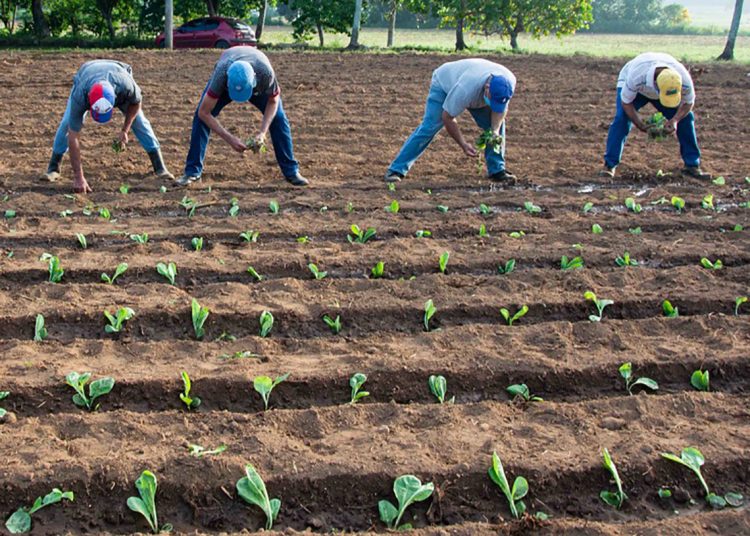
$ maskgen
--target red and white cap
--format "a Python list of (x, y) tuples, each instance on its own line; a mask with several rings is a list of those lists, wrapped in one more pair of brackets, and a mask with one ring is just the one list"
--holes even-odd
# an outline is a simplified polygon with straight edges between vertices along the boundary
[(101, 81), (94, 84), (89, 91), (88, 96), (91, 116), (97, 123), (106, 123), (111, 119), (115, 100), (115, 92), (113, 87), (109, 81)]

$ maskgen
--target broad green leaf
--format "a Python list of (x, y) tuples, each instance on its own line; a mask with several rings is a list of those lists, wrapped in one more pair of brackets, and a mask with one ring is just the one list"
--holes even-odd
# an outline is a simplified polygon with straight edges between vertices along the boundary
[(619, 371), (621, 375), (625, 380), (629, 380), (631, 376), (632, 372), (632, 364), (629, 362), (625, 363), (624, 363), (619, 367)]
[(725, 499), (722, 496), (711, 493), (706, 498), (707, 502), (709, 503), (712, 508), (719, 509), (726, 507), (727, 503)]
[(510, 498), (511, 489), (506, 477), (502, 463), (498, 455), (493, 452), (492, 459), (492, 465), (489, 471), (489, 475), (492, 481), (501, 488), (504, 494)]
[(273, 387), (273, 381), (270, 377), (266, 376), (261, 376), (254, 378), (254, 389), (258, 392), (262, 394), (270, 392)]
[(92, 382), (89, 386), (89, 396), (92, 400), (100, 396), (108, 394), (113, 388), (115, 381), (112, 377), (104, 377), (99, 379)]
[(724, 499), (726, 500), (727, 504), (733, 507), (738, 507), (743, 505), (744, 499), (743, 495), (739, 493), (735, 492), (730, 492), (724, 495)]
[(650, 378), (645, 377), (641, 377), (631, 384), (631, 387), (635, 387), (637, 385), (641, 385), (648, 388), (652, 390), (658, 390), (658, 383), (654, 380)]
[(401, 508), (403, 510), (412, 503), (423, 501), (430, 497), (434, 490), (434, 485), (431, 483), (422, 484), (420, 480), (414, 475), (403, 475), (394, 482), (393, 490)]
[(699, 468), (704, 465), (705, 459), (701, 452), (697, 448), (693, 447), (689, 447), (682, 450), (681, 457), (685, 464), (692, 468)]
[(522, 499), (526, 496), (529, 490), (528, 482), (523, 476), (518, 476), (515, 480), (513, 485), (512, 492), (512, 496), (515, 501)]
[(398, 511), (396, 507), (391, 503), (387, 500), (381, 500), (378, 504), (378, 508), (381, 521), (390, 527), (393, 523), (398, 515)]
[(614, 492), (604, 490), (600, 492), (600, 498), (607, 504), (613, 507), (619, 508), (620, 502), (618, 494)]
[(129, 497), (127, 500), (127, 505), (130, 510), (141, 514), (147, 521), (151, 527), (152, 531), (156, 532), (157, 528), (155, 527), (151, 518), (151, 513), (148, 509), (147, 505), (143, 500), (137, 497)]
[(31, 517), (22, 507), (13, 513), (8, 519), (5, 524), (6, 527), (11, 534), (20, 534), (28, 532), (31, 530)]

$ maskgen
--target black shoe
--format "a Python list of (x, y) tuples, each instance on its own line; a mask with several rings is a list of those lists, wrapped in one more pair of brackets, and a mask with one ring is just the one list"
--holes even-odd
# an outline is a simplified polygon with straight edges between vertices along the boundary
[(515, 181), (517, 177), (513, 174), (506, 170), (501, 170), (489, 176), (491, 180), (499, 182), (510, 181)]
[(393, 171), (387, 171), (384, 178), (384, 179), (386, 183), (396, 183), (400, 181), (404, 178), (404, 175), (400, 173)]
[(154, 172), (158, 177), (173, 180), (175, 180), (175, 177), (168, 170), (165, 165), (161, 151), (157, 147), (157, 149), (151, 152), (147, 153), (151, 161)]
[(615, 167), (611, 167), (611, 168), (605, 165), (599, 172), (598, 175), (602, 177), (614, 178), (615, 176)]
[(297, 171), (294, 175), (285, 177), (285, 180), (294, 186), (305, 186), (309, 185), (309, 180), (304, 177)]
[(44, 176), (48, 181), (53, 182), (57, 180), (60, 176), (60, 164), (64, 154), (53, 153), (49, 162), (47, 170)]
[(687, 166), (682, 170), (682, 174), (695, 178), (705, 180), (710, 180), (712, 177), (711, 173), (703, 172), (699, 166)]

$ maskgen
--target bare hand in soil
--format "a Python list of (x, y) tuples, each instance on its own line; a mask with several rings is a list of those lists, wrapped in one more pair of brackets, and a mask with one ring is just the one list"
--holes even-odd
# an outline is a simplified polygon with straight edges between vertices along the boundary
[(664, 132), (667, 134), (671, 134), (675, 132), (676, 130), (676, 124), (672, 121), (668, 121), (664, 126)]
[(232, 136), (229, 141), (230, 146), (238, 153), (242, 153), (248, 149), (248, 148), (238, 137)]
[(128, 133), (124, 131), (121, 131), (119, 136), (118, 139), (120, 143), (121, 150), (124, 151), (129, 141)]
[(462, 148), (465, 154), (468, 156), (473, 158), (477, 156), (478, 153), (477, 153), (476, 149), (469, 144), (464, 144)]
[(75, 193), (91, 193), (92, 191), (91, 187), (90, 187), (85, 178), (81, 178), (80, 180), (74, 179), (73, 185), (73, 189)]
[(265, 135), (259, 135), (254, 138), (251, 138), (247, 140), (246, 144), (249, 150), (256, 154), (261, 153), (261, 154), (266, 153), (267, 150), (265, 142)]

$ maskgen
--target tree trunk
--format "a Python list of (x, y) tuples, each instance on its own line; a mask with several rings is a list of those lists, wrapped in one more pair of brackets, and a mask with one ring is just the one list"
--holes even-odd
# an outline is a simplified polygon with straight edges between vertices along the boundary
[(260, 8), (259, 15), (256, 27), (255, 36), (258, 41), (260, 41), (264, 29), (265, 23), (266, 15), (268, 7), (268, 0), (263, 0)]
[(218, 16), (218, 0), (205, 0), (208, 13), (209, 17), (214, 17)]
[(37, 37), (50, 37), (50, 32), (49, 27), (44, 16), (43, 9), (43, 0), (32, 0), (32, 11), (34, 31)]
[(324, 44), (324, 34), (322, 25), (319, 21), (316, 25), (317, 27), (318, 36), (319, 40), (319, 44), (320, 48), (323, 48)]
[(736, 39), (739, 29), (744, 0), (736, 0), (733, 17), (730, 28), (725, 47), (721, 55), (716, 59), (729, 61), (734, 59), (734, 50)]
[(463, 29), (464, 21), (463, 16), (457, 20), (456, 31), (456, 43), (455, 45), (456, 51), (460, 51), (466, 49), (466, 44), (464, 40), (464, 36)]
[(110, 40), (114, 41), (115, 37), (115, 30), (113, 25), (112, 16), (111, 12), (104, 16)]
[(513, 29), (510, 33), (510, 44), (513, 51), (518, 50), (518, 33), (514, 30)]
[(388, 22), (389, 22), (387, 38), (387, 48), (391, 48), (393, 45), (396, 23), (396, 16), (397, 12), (396, 5), (395, 1), (389, 14)]
[(347, 49), (355, 49), (359, 48), (359, 35), (361, 23), (362, 6), (363, 0), (355, 0), (355, 8), (350, 41)]

